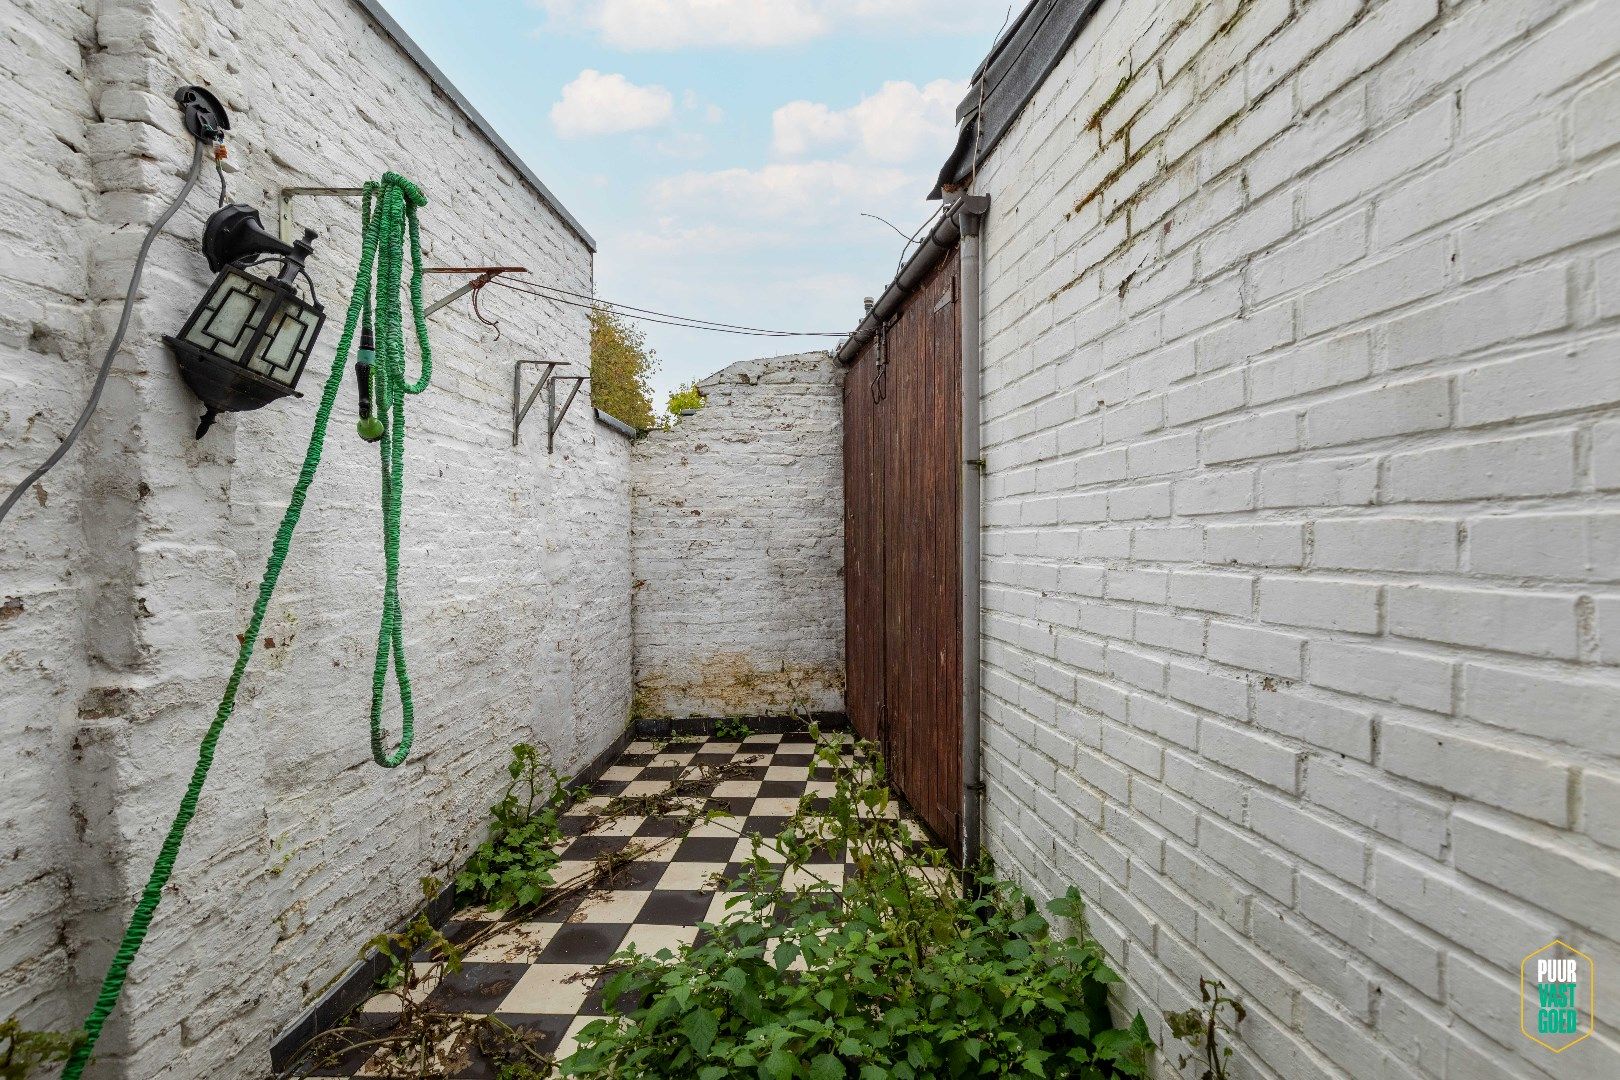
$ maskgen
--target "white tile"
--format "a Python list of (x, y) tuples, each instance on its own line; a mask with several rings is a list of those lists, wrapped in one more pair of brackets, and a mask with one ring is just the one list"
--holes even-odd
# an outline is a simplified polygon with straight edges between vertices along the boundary
[(591, 984), (591, 979), (578, 977), (584, 969), (573, 965), (561, 964), (534, 964), (528, 969), (502, 1002), (500, 1012), (566, 1014), (576, 1012), (583, 1004)]
[(578, 1048), (578, 1033), (597, 1017), (579, 1016), (571, 1023), (559, 1043), (555, 1056), (559, 1061), (573, 1054)]
[(642, 816), (627, 815), (627, 816), (606, 818), (591, 828), (585, 835), (618, 836), (633, 836), (646, 819)]
[(747, 903), (747, 894), (738, 892), (724, 892), (714, 895), (704, 921), (714, 923), (722, 922), (728, 915), (746, 913), (749, 909)]
[(362, 1006), (361, 1011), (367, 1013), (397, 1013), (401, 1011), (402, 1000), (408, 996), (414, 1002), (421, 1002), (431, 993), (437, 984), (440, 965), (434, 962), (416, 962), (414, 966), (418, 981), (416, 988), (407, 995), (401, 990), (388, 991), (377, 994)]
[(649, 892), (645, 890), (616, 890), (609, 892), (591, 894), (567, 920), (571, 923), (586, 923), (630, 924), (635, 921), (647, 899)]
[(634, 780), (626, 785), (622, 794), (626, 796), (659, 795), (669, 790), (671, 781), (665, 780)]
[(463, 961), (469, 963), (532, 963), (542, 949), (548, 944), (559, 928), (559, 923), (507, 923), (491, 937), (464, 952)]
[(740, 836), (747, 819), (739, 816), (727, 816), (708, 821), (702, 821), (692, 827), (686, 835), (694, 837)]
[(758, 798), (754, 802), (749, 812), (750, 816), (775, 816), (790, 817), (797, 813), (800, 800), (796, 798)]
[[(754, 842), (751, 838), (745, 837), (738, 841), (733, 856), (733, 861), (741, 862), (753, 859), (755, 852)], [(762, 841), (758, 847), (758, 854), (769, 863), (780, 864), (786, 861), (785, 857), (770, 841)]]
[(658, 883), (658, 888), (662, 890), (694, 890), (709, 889), (713, 887), (712, 880), (714, 874), (723, 874), (725, 870), (725, 863), (694, 862), (671, 862)]
[(771, 781), (805, 781), (809, 775), (810, 771), (809, 766), (794, 765), (771, 765), (766, 768), (765, 779)]
[(697, 926), (659, 925), (632, 925), (620, 949), (625, 949), (633, 945), (642, 955), (655, 956), (660, 950), (667, 949), (673, 954), (678, 954), (680, 946), (693, 944), (698, 932)]
[(758, 795), (761, 782), (750, 780), (729, 780), (717, 783), (714, 787), (713, 795), (718, 798), (741, 797), (752, 798)]
[(614, 765), (604, 770), (600, 778), (603, 781), (613, 782), (618, 781), (631, 781), (637, 779), (640, 775), (642, 767), (638, 766)]

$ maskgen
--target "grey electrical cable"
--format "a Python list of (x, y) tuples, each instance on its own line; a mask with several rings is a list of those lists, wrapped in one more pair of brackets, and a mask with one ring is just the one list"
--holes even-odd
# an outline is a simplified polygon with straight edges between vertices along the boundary
[(180, 191), (148, 230), (139, 249), (124, 300), (119, 322), (105, 355), (92, 390), (74, 427), (46, 461), (15, 487), (0, 508), (0, 524), (26, 491), (46, 475), (66, 454), (86, 427), (98, 404), (115, 358), (121, 346), (132, 315), (133, 306), (150, 249), (156, 238), (192, 192), (198, 181), (207, 148), (202, 141), (195, 142), (193, 158), (187, 178)]

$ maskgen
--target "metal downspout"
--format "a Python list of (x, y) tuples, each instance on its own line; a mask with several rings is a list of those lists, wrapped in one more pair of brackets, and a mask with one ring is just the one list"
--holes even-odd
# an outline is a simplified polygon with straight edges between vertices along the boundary
[(962, 848), (964, 865), (971, 870), (980, 858), (982, 821), (981, 688), (981, 539), (982, 517), (981, 488), (984, 467), (980, 423), (981, 362), (981, 232), (989, 204), (987, 196), (967, 196), (957, 201), (954, 213), (960, 227), (961, 437), (962, 452), (960, 514), (962, 666)]

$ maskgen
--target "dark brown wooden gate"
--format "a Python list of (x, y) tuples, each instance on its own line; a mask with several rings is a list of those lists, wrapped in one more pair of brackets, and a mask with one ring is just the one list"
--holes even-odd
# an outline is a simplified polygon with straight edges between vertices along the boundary
[(845, 381), (846, 593), (847, 708), (857, 733), (884, 746), (893, 781), (915, 812), (959, 858), (962, 781), (961, 689), (962, 685), (960, 524), (961, 350), (958, 256), (954, 251), (932, 271), (881, 332), (856, 355)]

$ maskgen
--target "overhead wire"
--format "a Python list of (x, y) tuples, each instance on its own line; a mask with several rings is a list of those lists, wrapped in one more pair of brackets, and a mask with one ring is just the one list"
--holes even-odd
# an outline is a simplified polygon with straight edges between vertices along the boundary
[(585, 308), (606, 308), (631, 319), (660, 325), (734, 335), (780, 338), (801, 337), (844, 338), (847, 334), (839, 332), (781, 330), (726, 323), (669, 313), (603, 299), (527, 279), (512, 280), (504, 276), (491, 280), (491, 284), (522, 294), (538, 297), (563, 305)]

